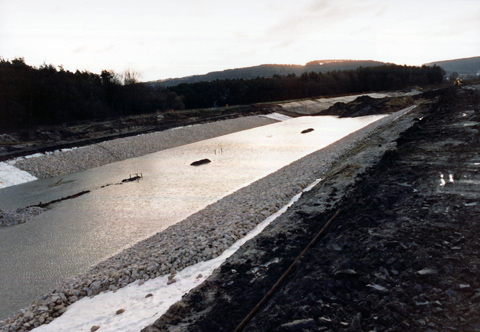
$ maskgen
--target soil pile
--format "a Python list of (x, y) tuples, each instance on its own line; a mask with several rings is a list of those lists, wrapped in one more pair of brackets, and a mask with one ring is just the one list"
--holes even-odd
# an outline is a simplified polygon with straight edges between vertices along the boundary
[(336, 115), (342, 117), (354, 117), (378, 114), (391, 113), (409, 106), (415, 103), (415, 99), (411, 96), (397, 97), (395, 98), (389, 97), (377, 99), (367, 96), (361, 96), (348, 103), (338, 102), (326, 110), (313, 115)]
[(323, 183), (299, 201), (295, 209), (280, 218), (256, 238), (245, 245), (202, 285), (193, 290), (144, 332), (163, 331), (233, 331), (269, 290), (336, 210), (341, 212), (317, 244), (302, 257), (293, 272), (245, 327), (243, 331), (480, 331), (480, 245), (478, 235), (480, 231), (479, 212), (480, 120), (480, 86), (448, 91), (397, 141), (397, 147), (384, 155), (381, 161), (362, 175), (354, 186), (347, 186), (345, 197), (338, 201), (338, 192), (342, 184), (338, 177), (354, 174), (358, 164), (352, 158), (340, 169), (333, 170)]

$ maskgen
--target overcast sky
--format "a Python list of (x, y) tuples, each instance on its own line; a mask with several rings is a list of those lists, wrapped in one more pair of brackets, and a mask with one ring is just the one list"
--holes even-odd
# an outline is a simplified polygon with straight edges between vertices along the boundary
[(75, 1), (55, 0), (0, 0), (0, 56), (8, 60), (23, 56), (27, 64), (39, 67), (43, 62), (74, 71), (78, 69), (99, 73), (104, 69), (122, 72), (128, 67), (141, 72), (143, 81), (202, 74), (212, 71), (270, 63), (285, 64), (303, 64), (313, 60), (338, 59), (376, 60), (411, 65), (420, 65), (426, 62), (476, 56), (480, 56), (480, 0), (307, 0), (167, 0), (79, 0)]

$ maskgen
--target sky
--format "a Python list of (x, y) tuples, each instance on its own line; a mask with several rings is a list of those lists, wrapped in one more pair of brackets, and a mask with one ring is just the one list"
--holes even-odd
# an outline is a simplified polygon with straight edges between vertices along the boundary
[(103, 70), (112, 70), (118, 73), (131, 69), (140, 73), (142, 81), (148, 81), (201, 74), (213, 71), (267, 64), (302, 64), (315, 60), (338, 59), (374, 60), (411, 65), (419, 65), (429, 62), (476, 56), (480, 56), (480, 0), (298, 0), (294, 2), (290, 0), (135, 0), (78, 0), (73, 2), (61, 0), (0, 0), (0, 57), (8, 61), (22, 56), (27, 64), (38, 67), (45, 63), (73, 71), (79, 70), (99, 73)]

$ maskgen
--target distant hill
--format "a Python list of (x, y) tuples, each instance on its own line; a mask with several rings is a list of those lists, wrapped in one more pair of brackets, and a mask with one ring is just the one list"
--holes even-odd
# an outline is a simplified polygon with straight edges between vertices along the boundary
[(476, 75), (480, 70), (480, 56), (475, 57), (465, 58), (450, 60), (442, 61), (438, 61), (425, 64), (425, 65), (430, 66), (437, 65), (444, 69), (448, 75), (454, 72), (456, 72), (461, 75), (463, 74), (470, 75)]
[(283, 75), (294, 74), (298, 76), (305, 72), (320, 72), (325, 73), (331, 71), (356, 69), (359, 67), (368, 67), (385, 65), (386, 63), (377, 61), (367, 60), (316, 60), (303, 65), (262, 64), (263, 65), (212, 72), (202, 75), (198, 75), (179, 78), (174, 78), (155, 81), (165, 87), (174, 86), (183, 83), (193, 83), (205, 81), (210, 81), (226, 79), (253, 79), (257, 77), (271, 77), (275, 75)]

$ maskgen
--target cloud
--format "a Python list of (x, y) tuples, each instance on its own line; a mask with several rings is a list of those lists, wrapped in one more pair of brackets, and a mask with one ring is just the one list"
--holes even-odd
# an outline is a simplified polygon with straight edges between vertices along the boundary
[(388, 9), (388, 5), (384, 4), (386, 5), (384, 5), (380, 8), (377, 11), (374, 15), (374, 17), (381, 17), (386, 13)]
[(268, 29), (266, 33), (267, 37), (276, 41), (276, 47), (287, 47), (291, 45), (298, 39), (305, 39), (312, 35), (318, 34), (339, 25), (352, 18), (356, 18), (359, 14), (373, 10), (372, 6), (368, 5), (363, 2), (353, 1), (341, 1), (323, 0), (312, 2), (302, 8), (296, 13), (292, 13), (289, 17), (279, 21)]
[(463, 13), (462, 17), (452, 17), (452, 19), (447, 21), (433, 22), (438, 24), (432, 24), (431, 27), (432, 35), (439, 37), (451, 37), (464, 35), (469, 33), (473, 33), (477, 35), (476, 41), (478, 41), (478, 33), (480, 30), (480, 21), (478, 17), (478, 13)]
[(111, 45), (108, 45), (100, 50), (101, 52), (105, 52), (114, 51), (116, 47), (114, 44), (109, 44)]
[(79, 46), (73, 49), (72, 50), (73, 53), (83, 53), (89, 50), (89, 47), (85, 45), (81, 45), (83, 46)]

